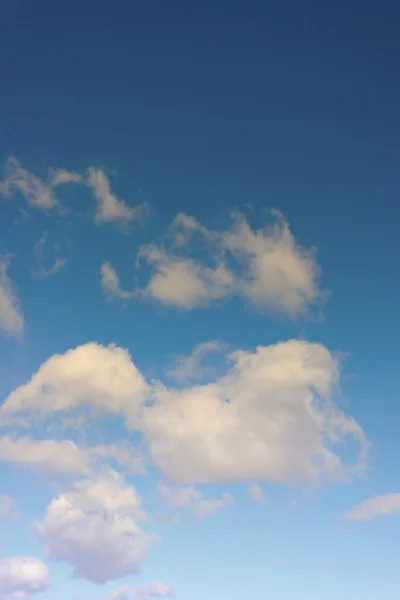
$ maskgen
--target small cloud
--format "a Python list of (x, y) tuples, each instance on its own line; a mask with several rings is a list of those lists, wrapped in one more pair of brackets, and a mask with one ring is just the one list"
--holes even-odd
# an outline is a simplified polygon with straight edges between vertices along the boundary
[(25, 600), (38, 593), (44, 592), (49, 586), (49, 572), (47, 566), (41, 561), (32, 557), (20, 557), (2, 558), (0, 561), (0, 600)]
[(263, 490), (260, 486), (256, 485), (254, 485), (248, 488), (248, 494), (252, 500), (257, 501), (255, 502), (264, 503), (265, 501), (265, 495)]
[[(66, 258), (62, 257), (56, 257), (54, 262), (51, 267), (44, 267), (45, 253), (44, 249), (48, 238), (48, 232), (45, 231), (35, 245), (34, 250), (34, 259), (36, 264), (32, 271), (33, 276), (39, 278), (46, 278), (51, 277), (55, 275), (64, 267), (67, 262)], [(56, 252), (59, 246), (56, 243), (55, 248)]]
[(147, 213), (147, 205), (143, 204), (134, 207), (130, 207), (122, 200), (112, 193), (110, 181), (101, 168), (91, 167), (88, 170), (88, 175), (86, 183), (91, 190), (97, 202), (97, 210), (95, 220), (98, 225), (107, 222), (114, 222), (127, 223), (141, 220)]
[(124, 300), (130, 299), (135, 296), (135, 292), (125, 290), (121, 287), (120, 280), (115, 270), (109, 262), (104, 262), (101, 267), (100, 271), (101, 277), (101, 288), (106, 299), (110, 302), (117, 299)]
[(221, 498), (212, 499), (204, 497), (204, 493), (193, 486), (170, 487), (162, 483), (158, 485), (158, 491), (165, 501), (168, 508), (174, 511), (188, 511), (192, 518), (197, 520), (212, 516), (219, 511), (228, 506), (234, 503), (234, 499), (232, 495), (228, 493), (224, 493)]
[(214, 341), (204, 342), (199, 344), (195, 347), (190, 355), (183, 355), (178, 358), (174, 367), (167, 372), (169, 376), (179, 382), (188, 383), (188, 382), (202, 379), (208, 373), (213, 371), (212, 366), (208, 364), (204, 364), (205, 359), (211, 354), (225, 353), (229, 346), (225, 343), (218, 340), (212, 340)]
[(378, 495), (364, 501), (359, 505), (343, 514), (343, 518), (351, 520), (369, 521), (377, 517), (385, 517), (400, 513), (400, 493), (388, 494)]

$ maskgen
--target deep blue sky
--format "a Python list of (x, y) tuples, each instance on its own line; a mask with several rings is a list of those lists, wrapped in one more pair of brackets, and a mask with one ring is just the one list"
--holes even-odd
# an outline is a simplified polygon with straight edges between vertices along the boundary
[[(360, 483), (328, 492), (322, 489), (314, 500), (318, 519), (313, 522), (309, 503), (305, 522), (293, 526), (290, 559), (297, 564), (294, 549), (311, 530), (318, 539), (319, 518), (324, 522), (321, 544), (331, 544), (339, 557), (343, 543), (352, 549), (365, 536), (365, 563), (361, 557), (356, 569), (370, 568), (370, 584), (354, 588), (348, 596), (374, 600), (384, 575), (393, 585), (386, 597), (394, 600), (399, 581), (393, 558), (386, 572), (380, 562), (373, 576), (374, 543), (384, 557), (395, 547), (394, 538), (386, 539), (376, 523), (346, 542), (322, 520), (373, 495), (398, 492), (398, 342), (399, 284), (400, 90), (400, 9), (395, 2), (240, 1), (192, 2), (60, 2), (17, 0), (2, 4), (0, 15), (0, 163), (13, 154), (26, 170), (44, 179), (49, 166), (82, 173), (91, 165), (102, 166), (112, 181), (112, 191), (131, 205), (144, 198), (153, 208), (147, 225), (128, 237), (108, 226), (97, 228), (85, 218), (88, 193), (61, 189), (58, 195), (80, 218), (58, 221), (33, 211), (25, 222), (13, 227), (22, 199), (0, 205), (0, 254), (14, 253), (9, 274), (18, 286), (27, 328), (21, 342), (1, 338), (0, 350), (7, 376), (0, 387), (2, 395), (28, 380), (47, 357), (92, 340), (129, 347), (140, 370), (157, 378), (172, 354), (187, 353), (201, 341), (221, 339), (236, 347), (252, 348), (299, 336), (347, 353), (342, 400), (372, 442), (370, 466)], [(116, 266), (124, 288), (132, 287), (133, 265), (139, 244), (160, 239), (177, 213), (185, 211), (212, 229), (224, 228), (231, 208), (244, 212), (254, 228), (264, 225), (265, 209), (277, 208), (284, 214), (299, 245), (317, 248), (323, 288), (331, 291), (321, 322), (280, 320), (256, 313), (236, 299), (227, 301), (223, 308), (179, 312), (132, 300), (126, 308), (106, 303), (100, 291), (99, 268), (104, 260)], [(57, 277), (38, 282), (29, 275), (33, 246), (46, 229), (52, 242), (71, 240), (67, 264)], [(217, 569), (212, 575), (214, 595), (202, 587), (205, 598), (267, 596), (268, 589), (238, 580), (223, 591)], [(212, 525), (208, 522), (198, 546), (181, 530), (164, 534), (181, 549), (190, 542), (204, 558)], [(312, 596), (313, 568), (308, 566), (299, 577), (308, 598), (320, 597), (321, 586)], [(186, 577), (170, 566), (187, 598), (199, 599)], [(271, 598), (282, 600), (294, 591), (275, 581)], [(339, 570), (330, 574), (339, 582), (336, 593), (345, 594), (345, 581), (351, 574)], [(275, 542), (281, 540), (279, 523), (285, 523), (286, 504), (272, 526)], [(250, 509), (240, 502), (242, 532), (250, 546), (252, 538), (244, 524)], [(227, 535), (234, 522), (222, 518), (214, 536)], [(157, 574), (163, 554), (148, 571), (151, 578), (168, 578), (168, 573)], [(256, 534), (258, 574), (262, 571), (262, 540)], [(263, 529), (266, 516), (253, 517)], [(395, 515), (391, 535), (400, 531)], [(10, 493), (24, 494), (15, 482)], [(253, 577), (249, 562), (245, 578)], [(64, 589), (61, 572), (56, 585)], [(90, 600), (98, 596), (88, 587)]]

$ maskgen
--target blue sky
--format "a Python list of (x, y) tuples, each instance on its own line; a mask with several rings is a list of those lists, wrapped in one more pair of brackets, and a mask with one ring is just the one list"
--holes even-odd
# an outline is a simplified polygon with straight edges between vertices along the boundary
[(400, 294), (398, 217), (399, 159), (398, 10), (393, 2), (349, 7), (347, 3), (179, 2), (68, 4), (19, 0), (1, 8), (0, 49), (3, 82), (0, 103), (0, 397), (0, 599), (129, 600), (168, 597), (195, 600), (256, 596), (274, 599), (397, 598), (400, 483), (397, 476), (398, 438), (398, 307)]

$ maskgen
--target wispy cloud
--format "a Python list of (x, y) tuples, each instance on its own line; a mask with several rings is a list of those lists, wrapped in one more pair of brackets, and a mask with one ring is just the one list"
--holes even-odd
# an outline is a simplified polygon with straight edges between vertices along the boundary
[(7, 274), (10, 261), (10, 256), (0, 256), (0, 329), (6, 332), (14, 334), (21, 332), (24, 326), (24, 319), (20, 305), (20, 303), (16, 293), (15, 286)]

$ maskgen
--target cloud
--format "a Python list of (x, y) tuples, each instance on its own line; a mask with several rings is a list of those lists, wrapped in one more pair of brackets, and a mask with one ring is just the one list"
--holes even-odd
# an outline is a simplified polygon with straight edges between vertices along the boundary
[(369, 521), (377, 517), (382, 517), (389, 516), (400, 513), (400, 493), (388, 494), (378, 495), (364, 501), (359, 505), (344, 514), (343, 517), (352, 520)]
[[(280, 213), (273, 211), (274, 224), (254, 231), (240, 213), (233, 214), (231, 227), (223, 231), (215, 231), (205, 228), (192, 217), (180, 213), (174, 220), (167, 235), (170, 244), (169, 249), (152, 243), (141, 247), (137, 260), (150, 266), (151, 274), (147, 285), (138, 292), (143, 299), (154, 299), (166, 305), (188, 310), (209, 306), (212, 301), (231, 296), (239, 296), (250, 302), (255, 308), (293, 317), (306, 315), (312, 305), (319, 305), (326, 295), (319, 288), (320, 269), (313, 250), (306, 250), (297, 244), (286, 221)], [(188, 256), (190, 242), (196, 233), (210, 255), (210, 264)]]
[[(230, 355), (232, 366), (225, 374), (210, 383), (179, 389), (168, 388), (161, 384), (153, 386), (153, 404), (144, 407), (142, 413), (142, 426), (152, 459), (168, 480), (196, 484), (255, 480), (279, 483), (313, 482), (335, 479), (343, 479), (364, 469), (368, 445), (361, 428), (353, 419), (344, 415), (334, 403), (332, 393), (338, 380), (339, 368), (337, 360), (324, 346), (303, 341), (293, 340), (266, 347), (258, 347), (255, 352), (237, 351)], [(353, 465), (345, 465), (336, 450), (347, 439), (354, 440), (360, 449)]]
[(53, 500), (47, 508), (46, 515), (42, 522), (35, 522), (34, 528), (43, 543), (46, 555), (49, 560), (66, 563), (73, 567), (73, 577), (84, 578), (96, 583), (101, 583), (139, 573), (142, 563), (153, 544), (160, 542), (159, 537), (140, 528), (138, 523), (147, 517), (141, 506), (141, 498), (133, 487), (125, 483), (123, 477), (111, 469), (106, 469), (97, 476), (80, 480)]
[(94, 414), (101, 414), (108, 412), (124, 415), (126, 419), (133, 421), (149, 387), (144, 378), (132, 362), (128, 352), (113, 345), (105, 347), (95, 343), (88, 343), (61, 355), (54, 355), (41, 366), (28, 383), (19, 387), (8, 396), (0, 409), (0, 420), (16, 413), (36, 411), (44, 415), (46, 414), (67, 411), (80, 406), (89, 406)]
[(223, 494), (221, 498), (212, 499), (204, 497), (204, 493), (191, 485), (178, 487), (171, 487), (162, 483), (158, 485), (158, 491), (166, 502), (168, 508), (178, 511), (189, 511), (194, 519), (202, 519), (213, 515), (222, 509), (234, 503), (234, 499), (232, 495), (227, 493)]
[(174, 598), (174, 591), (172, 587), (160, 581), (154, 581), (139, 587), (128, 586), (122, 586), (118, 588), (113, 592), (105, 596), (103, 600), (151, 600), (154, 598)]
[(82, 183), (83, 179), (81, 175), (75, 172), (71, 172), (63, 169), (54, 169), (50, 168), (48, 176), (49, 185), (53, 188), (63, 185), (71, 183)]
[(51, 267), (47, 268), (44, 265), (44, 247), (47, 241), (48, 233), (45, 231), (39, 239), (35, 245), (34, 250), (34, 257), (36, 264), (33, 270), (33, 275), (39, 278), (45, 278), (53, 276), (57, 274), (65, 265), (67, 261), (64, 257), (57, 257)]
[(0, 559), (0, 600), (24, 600), (32, 595), (45, 591), (49, 585), (49, 574), (48, 569), (44, 563), (37, 559), (30, 557), (12, 557)]
[(20, 163), (15, 157), (10, 156), (5, 164), (4, 171), (4, 178), (0, 185), (0, 195), (6, 198), (11, 198), (17, 192), (21, 194), (26, 200), (29, 205), (41, 210), (47, 211), (61, 205), (54, 194), (53, 189), (58, 185), (82, 181), (81, 178), (77, 173), (72, 173), (65, 170), (57, 170), (49, 169), (48, 180), (44, 181), (38, 177), (21, 167)]
[(10, 262), (9, 256), (0, 256), (0, 329), (8, 333), (17, 333), (21, 332), (24, 326), (24, 320), (20, 305), (20, 303), (16, 294), (15, 287), (7, 273)]
[(62, 207), (55, 193), (55, 189), (62, 185), (71, 184), (80, 184), (86, 186), (91, 192), (97, 202), (95, 221), (98, 225), (106, 222), (113, 222), (123, 224), (142, 219), (148, 212), (147, 204), (141, 204), (131, 208), (122, 200), (118, 198), (112, 193), (110, 182), (102, 169), (90, 166), (85, 177), (78, 173), (65, 170), (49, 168), (47, 178), (44, 180), (23, 168), (18, 160), (11, 155), (4, 165), (4, 177), (0, 185), (0, 195), (7, 199), (11, 198), (16, 193), (20, 193), (25, 199), (29, 205), (41, 210), (46, 211)]
[(4, 179), (0, 186), (0, 194), (7, 198), (11, 198), (14, 193), (19, 192), (26, 200), (28, 204), (42, 210), (48, 210), (53, 208), (58, 205), (58, 201), (53, 194), (51, 186), (20, 166), (20, 162), (16, 158), (11, 156), (6, 162), (4, 170)]
[(65, 474), (89, 475), (97, 470), (100, 464), (111, 460), (122, 466), (128, 473), (141, 474), (145, 473), (145, 462), (137, 449), (127, 442), (123, 444), (106, 444), (83, 448), (79, 446), (72, 440), (32, 439), (25, 437), (14, 439), (9, 436), (0, 437), (0, 461), (24, 468), (35, 469), (50, 477)]
[(110, 181), (101, 168), (90, 167), (88, 170), (87, 184), (91, 190), (97, 202), (97, 210), (95, 218), (96, 223), (101, 224), (107, 222), (131, 222), (135, 220), (139, 220), (143, 217), (147, 210), (146, 205), (142, 204), (131, 208), (122, 200), (117, 198), (111, 191)]
[(265, 502), (265, 498), (264, 491), (260, 486), (256, 485), (251, 485), (248, 490), (248, 494), (252, 500), (257, 501), (255, 502), (263, 503)]
[[(127, 351), (112, 345), (105, 347), (92, 342), (47, 360), (25, 385), (20, 386), (9, 395), (0, 409), (0, 421), (25, 415), (38, 416), (61, 414), (82, 407), (88, 407), (94, 417), (109, 413), (121, 416), (128, 428), (140, 433), (149, 457), (168, 483), (191, 484), (251, 481), (293, 484), (343, 480), (361, 473), (365, 467), (368, 449), (368, 443), (361, 428), (352, 417), (346, 416), (333, 400), (338, 389), (340, 367), (338, 358), (322, 345), (298, 340), (290, 340), (251, 351), (237, 350), (226, 357), (227, 369), (219, 376), (206, 384), (188, 385), (181, 388), (169, 387), (158, 381), (147, 382), (133, 363)], [(346, 442), (357, 451), (353, 462), (342, 460), (341, 453), (348, 454)]]
[(134, 291), (131, 292), (123, 289), (121, 287), (119, 278), (115, 270), (109, 262), (105, 262), (101, 267), (100, 274), (101, 272), (101, 287), (104, 294), (107, 300), (110, 301), (117, 299), (125, 300), (131, 298), (136, 295)]
[(212, 366), (208, 364), (204, 364), (205, 359), (211, 354), (221, 353), (227, 350), (227, 344), (217, 340), (200, 343), (193, 350), (191, 354), (187, 356), (183, 355), (178, 358), (174, 367), (167, 372), (169, 376), (177, 381), (186, 383), (204, 378), (212, 370)]

